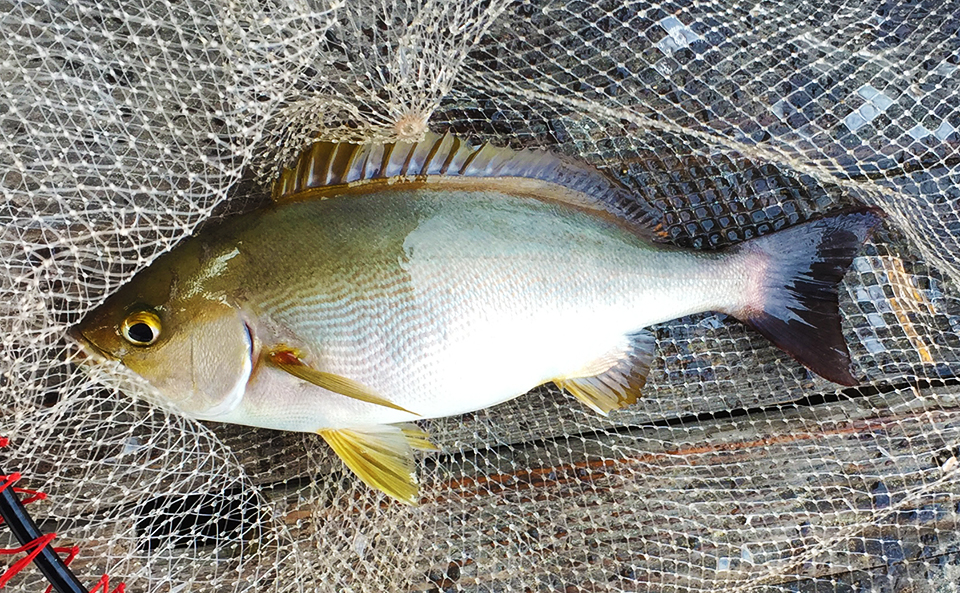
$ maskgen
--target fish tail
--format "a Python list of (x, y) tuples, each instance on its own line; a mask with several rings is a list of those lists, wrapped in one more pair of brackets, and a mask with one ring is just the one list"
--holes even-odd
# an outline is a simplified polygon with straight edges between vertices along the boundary
[(742, 306), (730, 313), (758, 331), (778, 347), (817, 374), (836, 383), (851, 386), (858, 383), (851, 371), (851, 360), (842, 332), (839, 311), (839, 285), (858, 250), (884, 215), (878, 209), (860, 208), (802, 224), (748, 241), (736, 247), (735, 251), (747, 257), (752, 278)]

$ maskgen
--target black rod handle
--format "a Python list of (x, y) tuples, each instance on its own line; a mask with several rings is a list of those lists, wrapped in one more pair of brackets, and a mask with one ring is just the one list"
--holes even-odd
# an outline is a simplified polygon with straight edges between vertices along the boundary
[[(44, 536), (26, 510), (24, 506), (14, 491), (13, 485), (11, 484), (0, 493), (0, 515), (21, 545), (25, 546)], [(52, 542), (48, 542), (33, 561), (44, 576), (58, 593), (88, 593), (88, 591), (54, 550)], [(1, 468), (0, 475), (4, 475)]]

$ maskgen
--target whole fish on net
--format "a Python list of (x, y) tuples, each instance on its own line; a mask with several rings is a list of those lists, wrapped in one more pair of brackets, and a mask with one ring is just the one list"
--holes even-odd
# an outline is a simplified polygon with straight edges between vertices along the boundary
[(454, 137), (430, 135), (423, 142), (380, 145), (315, 143), (276, 183), (272, 206), (228, 221), (187, 240), (149, 266), (70, 331), (91, 360), (115, 359), (144, 378), (178, 409), (193, 418), (292, 431), (319, 432), (361, 480), (399, 500), (414, 504), (418, 494), (413, 450), (435, 448), (414, 420), (463, 414), (506, 401), (550, 380), (602, 415), (636, 401), (646, 380), (656, 343), (647, 326), (703, 311), (725, 312), (751, 326), (817, 374), (842, 385), (856, 385), (840, 323), (837, 287), (855, 254), (882, 217), (879, 211), (865, 208), (815, 220), (712, 253), (667, 246), (649, 218), (623, 209), (625, 188), (590, 167), (546, 152), (470, 146)]

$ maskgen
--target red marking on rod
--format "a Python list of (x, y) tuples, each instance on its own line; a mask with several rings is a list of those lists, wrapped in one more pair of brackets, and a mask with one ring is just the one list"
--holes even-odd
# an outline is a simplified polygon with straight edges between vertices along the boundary
[[(40, 500), (46, 499), (47, 494), (43, 492), (14, 487), (13, 492), (20, 494), (30, 495), (20, 502), (25, 505)], [(16, 472), (8, 475), (0, 475), (0, 494), (23, 477), (20, 473)], [(0, 526), (5, 521), (0, 517)]]
[[(89, 593), (96, 593), (102, 586), (102, 593), (109, 593), (109, 576), (105, 574), (101, 578), (95, 586), (91, 589), (90, 589)], [(125, 583), (120, 583), (112, 593), (125, 593)]]
[(0, 437), (0, 449), (9, 445), (9, 439), (6, 437)]
[(45, 492), (26, 489), (20, 488), (14, 488), (15, 493), (24, 494), (30, 495), (28, 497), (21, 500), (21, 503), (25, 505), (40, 500), (44, 500), (47, 498), (47, 494)]
[[(56, 533), (51, 533), (37, 538), (18, 548), (0, 548), (0, 555), (10, 555), (27, 552), (26, 556), (17, 561), (0, 575), (0, 590), (4, 587), (11, 579), (35, 559), (56, 537)], [(25, 505), (40, 500), (44, 500), (48, 497), (44, 492), (14, 487), (13, 491), (18, 494), (25, 494), (29, 496), (20, 502)], [(77, 556), (80, 550), (79, 546), (52, 548), (55, 554), (68, 553), (63, 565), (68, 566)], [(19, 481), (23, 476), (18, 472), (5, 475), (0, 474), (0, 493)], [(89, 593), (95, 593), (102, 588), (102, 593), (111, 593), (109, 589), (109, 576), (105, 574)], [(112, 593), (125, 593), (125, 583), (120, 582)], [(0, 437), (0, 448), (8, 446), (10, 440), (6, 437)], [(49, 585), (45, 593), (51, 593), (53, 586)], [(0, 519), (0, 525), (4, 520)]]
[(0, 494), (13, 484), (20, 480), (22, 476), (19, 472), (15, 472), (8, 475), (0, 475)]
[(0, 588), (4, 587), (9, 580), (18, 573), (26, 566), (56, 537), (56, 533), (51, 533), (36, 539), (18, 548), (6, 549), (0, 548), (0, 554), (15, 554), (24, 552), (28, 552), (27, 555), (19, 560), (7, 569), (0, 577)]
[(64, 562), (65, 565), (69, 565), (78, 555), (80, 550), (79, 546), (74, 546), (67, 548), (55, 548), (55, 551), (59, 553), (68, 552), (68, 555)]
[[(74, 560), (79, 553), (79, 546), (73, 546), (71, 547), (63, 547), (53, 548), (53, 551), (58, 554), (65, 553), (69, 553), (65, 561), (64, 559), (64, 565), (67, 566)], [(53, 585), (52, 584), (47, 587), (44, 593), (51, 593), (53, 589)]]

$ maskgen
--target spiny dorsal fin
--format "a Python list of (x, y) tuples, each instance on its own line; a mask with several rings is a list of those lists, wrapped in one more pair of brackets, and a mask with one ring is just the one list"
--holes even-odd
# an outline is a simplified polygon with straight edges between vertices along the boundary
[(638, 211), (626, 188), (589, 165), (542, 150), (528, 149), (517, 151), (485, 144), (475, 147), (448, 133), (442, 136), (428, 132), (422, 142), (381, 144), (314, 143), (303, 152), (293, 167), (283, 171), (273, 188), (272, 199), (277, 202), (328, 197), (365, 190), (364, 186), (387, 183), (392, 185), (417, 183), (435, 185), (445, 184), (453, 187), (476, 186), (482, 180), (485, 188), (502, 184), (503, 191), (536, 194), (590, 209), (606, 212), (633, 223), (642, 234), (656, 240), (666, 239), (651, 213)]
[(636, 403), (645, 384), (655, 353), (656, 337), (647, 330), (627, 336), (625, 345), (616, 349), (583, 369), (563, 378), (554, 379), (555, 384), (560, 388), (566, 390), (592, 409), (605, 416), (614, 410)]
[(438, 450), (429, 439), (429, 435), (414, 424), (372, 426), (363, 428), (320, 430), (320, 434), (348, 467), (367, 485), (407, 504), (413, 505), (417, 504), (418, 490), (414, 450)]

